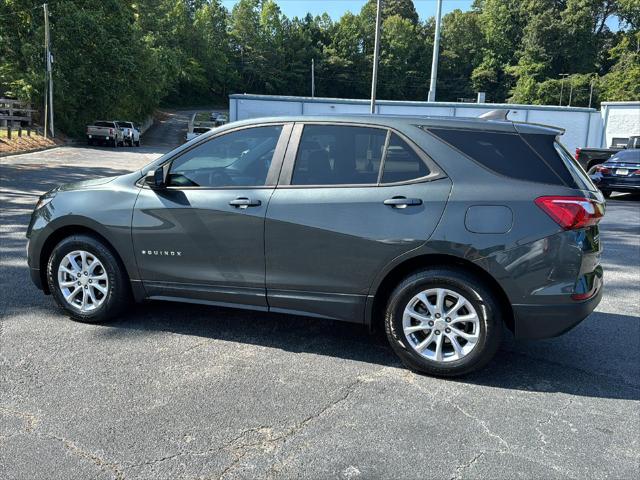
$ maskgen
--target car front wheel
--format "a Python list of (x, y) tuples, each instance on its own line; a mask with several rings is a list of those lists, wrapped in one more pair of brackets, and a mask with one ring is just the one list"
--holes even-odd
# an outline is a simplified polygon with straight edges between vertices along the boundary
[(122, 266), (108, 248), (96, 238), (86, 235), (74, 235), (64, 239), (54, 248), (47, 265), (47, 279), (49, 288), (58, 305), (64, 309), (72, 319), (84, 322), (93, 323), (106, 321), (120, 314), (129, 302), (129, 289), (128, 278)]
[(385, 330), (392, 349), (410, 369), (431, 375), (447, 377), (460, 376), (481, 368), (491, 360), (500, 344), (503, 326), (500, 307), (495, 295), (474, 275), (463, 270), (442, 267), (419, 271), (406, 278), (398, 285), (389, 298), (385, 318)]

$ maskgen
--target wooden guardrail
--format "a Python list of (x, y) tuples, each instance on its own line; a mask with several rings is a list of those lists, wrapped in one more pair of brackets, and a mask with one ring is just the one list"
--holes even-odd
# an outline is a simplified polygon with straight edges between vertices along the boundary
[(0, 98), (0, 126), (5, 128), (9, 126), (16, 127), (23, 122), (26, 122), (30, 127), (32, 124), (32, 113), (36, 111), (31, 108), (30, 104), (14, 99)]
[(0, 130), (6, 130), (6, 138), (10, 140), (15, 135), (22, 137), (23, 131), (30, 137), (33, 129), (32, 113), (36, 111), (29, 104), (16, 99), (0, 98)]

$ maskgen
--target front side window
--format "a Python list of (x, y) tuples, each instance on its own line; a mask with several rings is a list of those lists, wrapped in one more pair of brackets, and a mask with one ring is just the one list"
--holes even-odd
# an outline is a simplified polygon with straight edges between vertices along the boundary
[(338, 185), (377, 184), (379, 171), (387, 133), (386, 129), (363, 127), (332, 125), (306, 125), (303, 130), (295, 162), (291, 183), (293, 185)]
[(199, 187), (235, 187), (264, 186), (274, 153), (283, 127), (279, 125), (243, 129), (214, 138), (188, 151), (173, 162), (170, 169), (168, 182), (170, 186)]

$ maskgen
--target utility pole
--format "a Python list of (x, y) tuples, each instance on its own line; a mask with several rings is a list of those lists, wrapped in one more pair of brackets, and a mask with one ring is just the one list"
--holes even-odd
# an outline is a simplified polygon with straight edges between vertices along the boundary
[(379, 46), (380, 42), (381, 14), (382, 0), (377, 0), (376, 26), (374, 47), (372, 80), (370, 113), (375, 114), (376, 88), (377, 83), (378, 67)]
[(561, 90), (560, 95), (559, 106), (562, 106), (563, 91), (564, 83), (564, 78), (570, 75), (566, 73), (562, 73), (558, 75), (561, 77)]
[(428, 101), (433, 103), (436, 99), (436, 91), (437, 75), (439, 56), (440, 33), (441, 27), (442, 0), (437, 0), (437, 6), (435, 30), (431, 72), (430, 83), (428, 95)]
[(313, 58), (312, 57), (311, 66), (311, 97), (315, 97), (315, 63)]
[(590, 88), (589, 103), (588, 107), (591, 108), (592, 103), (593, 91), (595, 81), (595, 77), (594, 76), (591, 80), (590, 84)]
[[(53, 102), (53, 86), (51, 68), (51, 60), (52, 58), (50, 48), (50, 40), (49, 19), (48, 4), (44, 3), (43, 6), (44, 12), (45, 34), (46, 67), (45, 88), (45, 136), (46, 138), (47, 124), (47, 112), (49, 117), (49, 127), (52, 137), (55, 137), (54, 125)], [(47, 102), (48, 104), (48, 110), (47, 107)]]

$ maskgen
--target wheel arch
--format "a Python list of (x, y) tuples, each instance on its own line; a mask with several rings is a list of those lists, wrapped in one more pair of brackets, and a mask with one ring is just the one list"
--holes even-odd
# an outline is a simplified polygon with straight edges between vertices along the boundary
[(366, 321), (372, 330), (377, 330), (381, 328), (384, 317), (384, 312), (389, 296), (395, 287), (400, 281), (414, 272), (422, 269), (439, 267), (460, 269), (472, 273), (481, 279), (491, 290), (496, 296), (501, 306), (504, 322), (510, 331), (514, 332), (514, 316), (511, 304), (505, 291), (490, 273), (471, 261), (448, 254), (424, 254), (406, 259), (391, 269), (372, 291), (366, 317)]
[(60, 227), (55, 230), (47, 237), (42, 246), (38, 262), (40, 277), (43, 289), (46, 294), (50, 294), (47, 278), (47, 263), (53, 250), (57, 244), (64, 239), (74, 235), (85, 235), (90, 236), (98, 240), (105, 245), (114, 256), (129, 279), (131, 280), (129, 273), (123, 260), (117, 250), (107, 238), (96, 230), (86, 226), (73, 224), (74, 225), (65, 225)]

